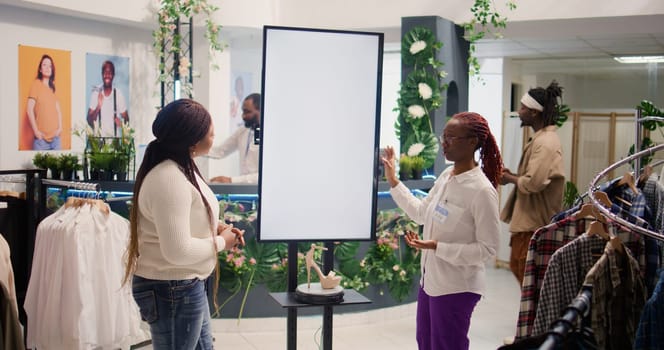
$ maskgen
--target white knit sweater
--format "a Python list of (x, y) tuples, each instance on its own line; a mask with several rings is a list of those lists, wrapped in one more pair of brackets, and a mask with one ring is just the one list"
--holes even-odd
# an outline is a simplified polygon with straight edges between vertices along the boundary
[[(140, 190), (138, 201), (139, 206), (138, 225), (139, 256), (135, 274), (145, 278), (160, 280), (178, 280), (196, 278), (204, 279), (208, 277), (214, 269), (217, 251), (221, 251), (225, 246), (225, 242), (220, 236), (216, 236), (216, 228), (218, 224), (219, 206), (216, 197), (204, 180), (197, 176), (198, 185), (211, 207), (213, 218), (212, 226), (205, 205), (196, 189), (186, 178), (175, 162), (167, 160), (154, 167), (146, 176)], [(215, 251), (213, 234), (217, 242)]]

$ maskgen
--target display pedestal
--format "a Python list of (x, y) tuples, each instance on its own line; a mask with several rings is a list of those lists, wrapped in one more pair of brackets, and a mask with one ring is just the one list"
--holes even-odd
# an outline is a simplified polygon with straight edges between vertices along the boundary
[(295, 299), (303, 303), (320, 305), (333, 304), (340, 304), (344, 299), (344, 291), (343, 287), (337, 286), (335, 288), (327, 289), (322, 288), (321, 283), (312, 283), (310, 284), (299, 284), (295, 292)]
[[(323, 343), (323, 350), (332, 350), (332, 333), (333, 307), (338, 306), (356, 304), (366, 304), (371, 303), (371, 301), (353, 289), (345, 290), (340, 287), (342, 294), (342, 300), (337, 303), (316, 304), (299, 302), (296, 298), (297, 282), (297, 264), (288, 264), (288, 292), (270, 293), (270, 296), (283, 307), (288, 309), (287, 324), (287, 350), (295, 350), (297, 346), (297, 309), (301, 307), (308, 307), (323, 306), (323, 324), (322, 331)], [(333, 242), (326, 242), (325, 246), (329, 249), (323, 252), (323, 271), (326, 275), (331, 269), (333, 259)], [(289, 242), (288, 247), (288, 261), (297, 261), (297, 242)], [(307, 289), (307, 285), (300, 285)]]

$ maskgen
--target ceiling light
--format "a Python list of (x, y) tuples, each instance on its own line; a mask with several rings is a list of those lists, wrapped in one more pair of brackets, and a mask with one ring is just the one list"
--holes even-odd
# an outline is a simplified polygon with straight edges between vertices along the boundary
[(664, 63), (664, 56), (617, 56), (613, 58), (618, 62), (627, 64), (648, 63)]

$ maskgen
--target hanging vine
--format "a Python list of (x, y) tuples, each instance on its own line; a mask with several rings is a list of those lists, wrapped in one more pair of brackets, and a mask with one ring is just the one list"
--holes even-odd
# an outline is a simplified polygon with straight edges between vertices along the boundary
[(215, 23), (212, 18), (213, 13), (217, 11), (218, 7), (210, 4), (205, 0), (160, 0), (158, 12), (158, 28), (153, 31), (153, 46), (159, 62), (160, 74), (158, 78), (158, 83), (164, 83), (173, 89), (176, 72), (181, 84), (182, 95), (193, 95), (192, 77), (197, 76), (198, 72), (194, 70), (187, 54), (191, 49), (180, 29), (180, 21), (192, 21), (196, 15), (205, 15), (205, 31), (204, 36), (208, 42), (211, 55), (222, 51), (224, 46), (219, 39), (221, 26)]
[[(469, 55), (468, 59), (469, 69), (469, 75), (474, 76), (478, 75), (480, 70), (480, 65), (476, 55), (476, 42), (481, 39), (485, 38), (488, 34), (492, 34), (496, 38), (503, 38), (500, 30), (506, 28), (507, 21), (507, 17), (503, 17), (498, 13), (493, 0), (475, 0), (470, 10), (473, 16), (471, 21), (463, 24), (466, 40), (470, 43), (469, 48)], [(516, 8), (515, 0), (507, 0), (506, 5), (511, 12)]]

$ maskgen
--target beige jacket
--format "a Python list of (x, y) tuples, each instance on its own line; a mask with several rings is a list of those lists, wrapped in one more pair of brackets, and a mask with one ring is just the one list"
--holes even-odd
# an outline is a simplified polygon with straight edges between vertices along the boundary
[(517, 185), (512, 191), (505, 206), (501, 212), (501, 220), (510, 224), (509, 228), (511, 233), (530, 231), (534, 231), (550, 222), (551, 217), (562, 210), (562, 200), (565, 182), (563, 161), (560, 140), (556, 132), (557, 127), (552, 125), (537, 131), (525, 147), (518, 168), (518, 180)]

